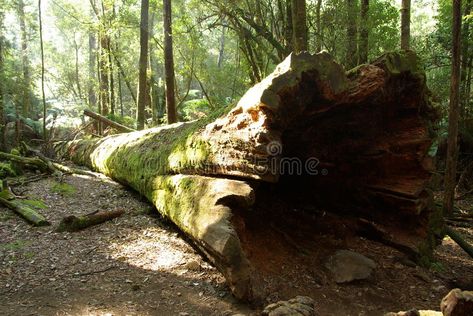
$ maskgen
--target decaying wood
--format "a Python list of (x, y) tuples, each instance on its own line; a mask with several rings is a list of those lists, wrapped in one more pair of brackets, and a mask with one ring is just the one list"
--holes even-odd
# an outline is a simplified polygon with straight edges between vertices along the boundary
[[(282, 199), (304, 201), (320, 208), (365, 218), (382, 228), (399, 244), (405, 245), (418, 256), (428, 255), (441, 231), (441, 215), (433, 203), (429, 186), (434, 165), (428, 153), (433, 143), (432, 123), (435, 118), (422, 69), (413, 51), (385, 54), (370, 65), (362, 65), (347, 73), (328, 53), (290, 55), (273, 73), (246, 93), (235, 107), (198, 121), (182, 123), (96, 139), (57, 143), (55, 147), (57, 153), (92, 168), (134, 188), (148, 198), (164, 216), (168, 217), (200, 247), (226, 277), (235, 296), (245, 299), (261, 297), (265, 287), (255, 285), (261, 279), (253, 260), (254, 253), (247, 243), (259, 232), (255, 225), (266, 225), (268, 218), (249, 223), (249, 215), (257, 209), (264, 209), (261, 197), (272, 195), (275, 189)], [(296, 168), (287, 169), (287, 161), (296, 161)], [(289, 209), (286, 216), (293, 216)]]
[(473, 246), (471, 245), (463, 239), (461, 235), (452, 228), (448, 226), (446, 226), (446, 234), (452, 238), (471, 258), (473, 258)]
[(71, 232), (77, 231), (96, 225), (100, 224), (118, 217), (124, 214), (124, 210), (118, 209), (119, 210), (107, 211), (100, 211), (81, 216), (75, 216), (73, 215), (65, 217), (60, 223), (57, 228), (57, 231), (62, 232), (66, 231)]
[(121, 132), (131, 132), (135, 130), (126, 126), (111, 120), (106, 117), (86, 109), (85, 109), (83, 113), (85, 115), (105, 124), (114, 128)]
[(26, 153), (34, 157), (27, 157), (0, 152), (0, 159), (12, 161), (20, 164), (26, 167), (31, 169), (35, 169), (44, 172), (48, 172), (60, 178), (62, 177), (63, 173), (72, 174), (79, 174), (86, 175), (92, 177), (97, 177), (94, 173), (87, 170), (78, 169), (78, 168), (69, 167), (53, 161), (38, 151), (33, 149), (22, 142), (21, 145), (24, 149)]
[(50, 224), (43, 216), (33, 209), (17, 200), (14, 199), (10, 200), (0, 197), (0, 203), (9, 208), (22, 217), (31, 224), (35, 226), (46, 226)]

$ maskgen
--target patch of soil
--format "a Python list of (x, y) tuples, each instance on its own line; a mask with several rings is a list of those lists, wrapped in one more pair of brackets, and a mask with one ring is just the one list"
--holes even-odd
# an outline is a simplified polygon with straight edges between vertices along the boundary
[[(153, 214), (153, 207), (137, 195), (103, 176), (93, 177), (71, 175), (65, 177), (63, 182), (72, 186), (75, 192), (54, 193), (52, 189), (57, 182), (51, 177), (14, 189), (30, 199), (42, 200), (48, 207), (40, 211), (53, 226), (36, 228), (29, 225), (9, 210), (0, 207), (0, 315), (232, 315), (236, 313), (251, 314), (251, 309), (235, 301), (229, 292), (223, 277), (217, 270), (202, 259), (171, 224)], [(63, 217), (70, 215), (82, 215), (98, 210), (110, 210), (118, 208), (125, 209), (125, 215), (111, 221), (74, 233), (56, 233), (55, 228)]]
[[(31, 199), (43, 200), (48, 207), (40, 211), (53, 225), (49, 227), (33, 228), (6, 208), (0, 208), (0, 315), (233, 315), (239, 313), (246, 315), (257, 315), (259, 311), (238, 302), (231, 296), (222, 275), (201, 257), (172, 224), (154, 214), (153, 207), (139, 196), (103, 176), (94, 177), (70, 175), (63, 180), (75, 189), (56, 194), (52, 189), (56, 183), (55, 178), (46, 178), (14, 189)], [(267, 294), (261, 301), (269, 303), (299, 295), (312, 296), (320, 315), (381, 315), (385, 312), (414, 308), (439, 310), (439, 301), (453, 287), (473, 290), (473, 261), (451, 240), (446, 238), (436, 252), (435, 261), (429, 269), (417, 267), (401, 252), (376, 242), (359, 237), (339, 222), (324, 216), (313, 219), (307, 218), (304, 224), (295, 229), (291, 220), (267, 220), (264, 225), (252, 225), (251, 218), (244, 224), (249, 233), (242, 236), (247, 252), (262, 273), (261, 285)], [(325, 260), (338, 249), (350, 249), (371, 258), (378, 264), (370, 279), (345, 284), (336, 284), (325, 265)], [(120, 209), (126, 210), (125, 215), (108, 222), (74, 233), (58, 233), (54, 230), (62, 218), (69, 215), (82, 215), (98, 210)], [(469, 241), (473, 243), (473, 230), (470, 226), (457, 228)], [(274, 204), (269, 212), (277, 211)], [(304, 212), (293, 208), (293, 213)], [(473, 209), (468, 203), (464, 209)], [(324, 222), (319, 228), (312, 226)]]

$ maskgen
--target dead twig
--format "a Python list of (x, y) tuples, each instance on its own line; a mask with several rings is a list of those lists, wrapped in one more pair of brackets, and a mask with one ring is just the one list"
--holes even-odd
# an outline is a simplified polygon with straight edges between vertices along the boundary
[(77, 274), (80, 276), (84, 276), (100, 273), (106, 272), (117, 267), (118, 266), (109, 266), (109, 267), (99, 270), (90, 271)]

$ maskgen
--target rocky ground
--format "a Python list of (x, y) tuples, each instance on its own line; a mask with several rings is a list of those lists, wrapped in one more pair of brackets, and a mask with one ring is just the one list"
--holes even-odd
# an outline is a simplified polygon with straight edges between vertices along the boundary
[[(236, 301), (229, 292), (222, 275), (202, 258), (185, 237), (180, 234), (173, 225), (155, 214), (152, 207), (141, 197), (103, 176), (92, 177), (68, 174), (62, 181), (68, 185), (58, 185), (57, 179), (46, 177), (31, 183), (14, 187), (15, 193), (31, 200), (43, 201), (46, 207), (39, 210), (53, 225), (39, 228), (31, 227), (8, 209), (0, 208), (0, 315), (256, 315), (260, 312)], [(303, 293), (313, 298), (320, 315), (380, 315), (382, 311), (405, 310), (415, 307), (421, 309), (438, 309), (440, 299), (453, 287), (473, 290), (473, 261), (451, 240), (446, 238), (437, 251), (435, 261), (428, 270), (416, 267), (409, 261), (398, 260), (396, 251), (382, 245), (366, 244), (377, 264), (372, 279), (345, 285), (327, 281), (315, 293)], [(85, 214), (98, 210), (125, 209), (125, 215), (106, 223), (74, 233), (56, 233), (55, 228), (64, 216)], [(473, 229), (464, 223), (457, 229), (473, 243)], [(465, 210), (473, 208), (468, 201), (463, 201), (458, 205)], [(267, 303), (275, 303), (269, 297)], [(344, 304), (332, 304), (336, 301)]]

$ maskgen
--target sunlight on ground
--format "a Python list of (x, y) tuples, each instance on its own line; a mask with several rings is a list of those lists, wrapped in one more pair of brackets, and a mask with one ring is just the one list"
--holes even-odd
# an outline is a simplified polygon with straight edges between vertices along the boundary
[(184, 265), (187, 261), (188, 254), (186, 254), (186, 249), (187, 245), (181, 240), (168, 233), (163, 233), (163, 230), (159, 228), (147, 228), (147, 229), (127, 237), (124, 241), (112, 243), (109, 247), (111, 251), (110, 256), (114, 259), (127, 262), (130, 265), (145, 269), (157, 271), (162, 270), (167, 270)]

